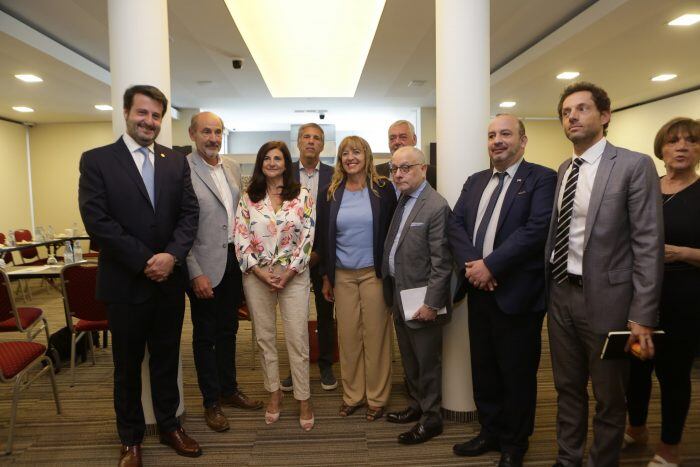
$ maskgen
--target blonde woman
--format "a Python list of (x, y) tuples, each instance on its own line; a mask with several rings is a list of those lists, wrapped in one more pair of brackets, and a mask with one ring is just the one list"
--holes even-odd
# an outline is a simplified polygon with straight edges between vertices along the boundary
[(372, 152), (367, 142), (358, 136), (348, 136), (340, 143), (334, 173), (330, 184), (321, 191), (318, 198), (319, 232), (317, 240), (321, 254), (320, 268), (323, 278), (323, 293), (327, 300), (335, 302), (343, 393), (343, 401), (339, 411), (339, 416), (348, 416), (367, 403), (366, 420), (373, 421), (382, 417), (389, 398), (391, 387), (391, 315), (383, 297), (381, 274), (381, 261), (384, 243), (396, 204), (395, 192), (390, 182), (377, 174), (373, 163)]
[(237, 212), (234, 242), (240, 267), (244, 274), (243, 285), (260, 350), (265, 389), (270, 393), (265, 415), (266, 424), (271, 424), (279, 419), (282, 399), (276, 343), (276, 306), (280, 308), (294, 388), (294, 398), (300, 401), (300, 426), (307, 432), (314, 427), (314, 417), (310, 401), (309, 376), (308, 305), (310, 287), (308, 265), (313, 242), (315, 222), (313, 196), (293, 178), (291, 157), (285, 142), (273, 141), (265, 144), (259, 149), (249, 187), (241, 198)]

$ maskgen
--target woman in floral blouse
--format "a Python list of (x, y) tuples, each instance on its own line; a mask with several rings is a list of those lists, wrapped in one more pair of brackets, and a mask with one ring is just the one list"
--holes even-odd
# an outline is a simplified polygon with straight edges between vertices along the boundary
[(314, 236), (315, 214), (312, 197), (306, 188), (301, 188), (293, 177), (291, 156), (285, 142), (273, 141), (264, 144), (258, 152), (250, 184), (240, 200), (236, 216), (235, 239), (236, 254), (243, 274), (243, 284), (247, 303), (250, 309), (258, 345), (260, 349), (265, 389), (271, 393), (265, 415), (266, 424), (271, 424), (279, 419), (283, 394), (280, 389), (278, 358), (276, 346), (276, 307), (279, 303), (293, 381), (295, 399), (300, 401), (300, 425), (306, 432), (313, 428), (314, 418), (310, 400), (309, 377), (308, 304), (310, 287), (308, 265)]

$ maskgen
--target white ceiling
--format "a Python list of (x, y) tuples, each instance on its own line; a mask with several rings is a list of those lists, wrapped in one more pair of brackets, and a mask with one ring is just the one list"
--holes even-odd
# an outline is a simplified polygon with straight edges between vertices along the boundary
[[(669, 28), (666, 23), (680, 14), (692, 11), (700, 13), (699, 1), (681, 0), (491, 0), (492, 112), (503, 99), (519, 102), (513, 112), (526, 117), (554, 117), (558, 95), (566, 83), (554, 79), (558, 72), (570, 69), (581, 71), (581, 78), (598, 83), (608, 89), (616, 109), (700, 85), (700, 62), (696, 58), (700, 35), (700, 24), (690, 28)], [(169, 12), (172, 94), (173, 106), (185, 108), (205, 108), (221, 112), (230, 128), (268, 124), (270, 129), (309, 119), (309, 114), (297, 113), (293, 110), (327, 109), (327, 123), (357, 115), (360, 110), (378, 113), (435, 105), (435, 0), (387, 0), (387, 2), (354, 99), (272, 99), (222, 0), (168, 0)], [(37, 122), (109, 120), (110, 115), (96, 111), (92, 105), (110, 100), (108, 85), (8, 35), (0, 29), (0, 117)], [(0, 0), (0, 9), (107, 70), (109, 62), (106, 0)], [(12, 75), (27, 71), (43, 76), (45, 82), (33, 85), (18, 82)], [(651, 83), (650, 76), (663, 72), (677, 73), (680, 77), (667, 83)], [(19, 114), (10, 109), (14, 105), (29, 105), (37, 110), (31, 114)], [(243, 69), (235, 71), (231, 65), (231, 57), (244, 57)], [(423, 87), (407, 87), (410, 80), (426, 80)], [(299, 66), (315, 66), (313, 56)]]

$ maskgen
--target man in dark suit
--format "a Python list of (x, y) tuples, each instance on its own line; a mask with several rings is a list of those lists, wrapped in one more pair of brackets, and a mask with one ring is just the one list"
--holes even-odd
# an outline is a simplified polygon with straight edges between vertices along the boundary
[(222, 432), (229, 429), (229, 423), (220, 405), (256, 410), (262, 408), (262, 402), (249, 399), (239, 388), (236, 376), (236, 335), (238, 328), (238, 310), (242, 296), (241, 272), (235, 255), (233, 243), (235, 214), (240, 196), (241, 184), (241, 173), (238, 163), (230, 159), (224, 159), (219, 155), (224, 129), (222, 118), (210, 112), (201, 112), (192, 117), (189, 132), (190, 138), (195, 144), (195, 150), (186, 157), (190, 167), (192, 183), (199, 205), (199, 220), (196, 242), (187, 257), (187, 263), (191, 285), (187, 292), (190, 300), (193, 329), (193, 351), (199, 386), (203, 397), (205, 421), (212, 430)]
[[(415, 146), (417, 143), (417, 138), (413, 124), (406, 120), (399, 120), (391, 124), (388, 131), (388, 143), (390, 151), (392, 155), (400, 148), (406, 146)], [(426, 178), (428, 182), (432, 187), (436, 187), (436, 173), (435, 168), (431, 165), (427, 165)], [(391, 179), (392, 175), (389, 170), (390, 162), (385, 162), (376, 166), (377, 173)]]
[[(323, 281), (318, 266), (319, 258), (317, 250), (318, 242), (314, 242), (310, 260), (310, 276), (314, 294), (317, 318), (317, 329), (319, 356), (318, 361), (322, 390), (332, 390), (337, 388), (338, 383), (333, 373), (332, 366), (334, 360), (335, 338), (335, 329), (333, 315), (334, 305), (325, 299), (322, 292)], [(293, 164), (293, 173), (296, 180), (309, 189), (314, 199), (315, 205), (318, 205), (318, 195), (330, 182), (334, 171), (332, 167), (320, 161), (320, 155), (324, 147), (324, 133), (322, 127), (314, 123), (308, 123), (301, 126), (298, 131), (297, 145), (300, 153), (300, 159)], [(286, 392), (291, 392), (293, 388), (291, 374), (281, 382), (281, 389)]]
[[(431, 187), (425, 179), (427, 167), (423, 153), (414, 147), (405, 147), (396, 151), (391, 160), (395, 186), (400, 190), (401, 195), (386, 237), (382, 265), (385, 301), (392, 307), (397, 338), (403, 364), (409, 399), (409, 408), (387, 414), (387, 421), (394, 423), (418, 422), (410, 430), (399, 435), (398, 441), (403, 444), (415, 444), (422, 443), (442, 433), (443, 425), (440, 411), (442, 390), (442, 325), (448, 320), (451, 313), (450, 286), (452, 259), (447, 238), (447, 224), (450, 211), (447, 201)], [(405, 312), (401, 291), (424, 288), (422, 300), (406, 304), (417, 306)]]
[(595, 84), (580, 82), (565, 88), (558, 105), (558, 114), (566, 135), (573, 145), (573, 156), (564, 161), (559, 168), (555, 200), (545, 252), (548, 292), (548, 328), (554, 383), (557, 390), (557, 466), (582, 465), (588, 430), (588, 402), (587, 386), (590, 378), (596, 402), (596, 413), (593, 419), (593, 441), (586, 464), (598, 467), (618, 466), (626, 418), (626, 388), (629, 369), (629, 359), (604, 360), (599, 357), (609, 331), (630, 330), (628, 345), (639, 341), (643, 358), (653, 358), (654, 350), (650, 335), (657, 324), (663, 272), (663, 226), (661, 197), (657, 172), (650, 156), (613, 146), (604, 138), (611, 116), (611, 102), (606, 92)]
[(189, 166), (183, 156), (154, 142), (160, 130), (161, 120), (167, 109), (167, 98), (154, 86), (138, 85), (127, 89), (124, 95), (125, 134), (112, 144), (85, 152), (80, 160), (79, 203), (82, 219), (88, 233), (100, 246), (97, 298), (107, 304), (114, 364), (114, 400), (118, 431), (122, 444), (120, 465), (141, 465), (141, 443), (146, 429), (141, 399), (141, 366), (146, 345), (148, 346), (153, 407), (160, 431), (160, 442), (170, 446), (179, 454), (192, 457), (202, 455), (199, 445), (185, 433), (175, 415), (180, 401), (177, 381), (180, 337), (184, 313), (184, 295), (188, 279), (184, 261), (197, 233), (198, 205), (191, 183)]
[(461, 456), (478, 456), (489, 450), (501, 451), (500, 467), (521, 466), (534, 426), (537, 382), (536, 378), (541, 352), (541, 327), (545, 309), (543, 253), (551, 212), (556, 176), (553, 170), (523, 160), (527, 140), (524, 124), (513, 115), (500, 114), (488, 126), (488, 152), (493, 168), (476, 173), (467, 179), (450, 220), (449, 236), (453, 254), (461, 270), (456, 301), (461, 300), (468, 293), (469, 324), (474, 396), (481, 426), (480, 434), (467, 442), (455, 445), (452, 451)]

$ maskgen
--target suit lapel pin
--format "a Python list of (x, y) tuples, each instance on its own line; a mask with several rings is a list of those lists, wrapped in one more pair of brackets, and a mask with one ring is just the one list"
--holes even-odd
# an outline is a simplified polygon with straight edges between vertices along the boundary
[(522, 181), (523, 180), (519, 178), (517, 179), (516, 180), (517, 183), (521, 183)]
[(160, 153), (160, 157), (163, 158), (165, 158), (166, 157), (164, 153)]

